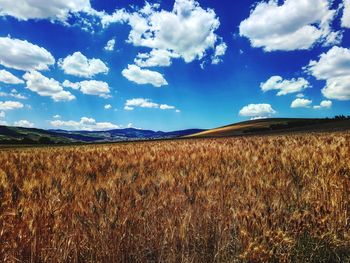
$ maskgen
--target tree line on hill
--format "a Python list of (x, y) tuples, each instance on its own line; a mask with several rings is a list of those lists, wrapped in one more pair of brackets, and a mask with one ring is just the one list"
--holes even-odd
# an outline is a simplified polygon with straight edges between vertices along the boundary
[(340, 115), (335, 116), (333, 119), (338, 120), (345, 120), (350, 119), (350, 116)]

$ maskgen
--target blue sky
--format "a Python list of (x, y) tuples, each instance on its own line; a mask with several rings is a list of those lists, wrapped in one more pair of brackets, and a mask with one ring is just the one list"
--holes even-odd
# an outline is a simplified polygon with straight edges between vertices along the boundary
[(25, 0), (19, 5), (10, 0), (0, 0), (0, 124), (53, 129), (74, 129), (99, 130), (130, 127), (167, 131), (190, 128), (210, 128), (250, 119), (272, 117), (329, 117), (339, 114), (350, 115), (350, 1), (307, 0), (261, 1), (166, 0), (153, 1), (95, 0), (58, 0), (53, 3), (45, 0)]

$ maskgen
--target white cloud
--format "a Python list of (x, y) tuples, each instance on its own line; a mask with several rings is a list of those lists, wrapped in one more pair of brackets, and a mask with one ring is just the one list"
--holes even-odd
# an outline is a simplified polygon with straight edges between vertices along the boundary
[(58, 115), (54, 115), (53, 118), (56, 119), (60, 119), (61, 117), (61, 116), (57, 114)]
[(161, 104), (160, 106), (159, 104), (159, 108), (162, 110), (168, 110), (175, 109), (175, 107), (170, 105), (165, 104)]
[(125, 106), (133, 109), (134, 107), (149, 108), (159, 108), (159, 104), (155, 103), (153, 103), (150, 99), (136, 98), (135, 99), (131, 99), (126, 101)]
[(96, 16), (100, 17), (102, 26), (105, 28), (111, 24), (114, 23), (125, 23), (129, 20), (130, 16), (130, 14), (125, 11), (127, 10), (123, 9), (116, 9), (114, 13), (110, 15), (103, 11), (100, 12), (96, 11), (95, 14)]
[(214, 54), (212, 58), (212, 64), (216, 65), (222, 62), (222, 56), (226, 55), (227, 47), (226, 43), (222, 43), (216, 46)]
[(12, 97), (18, 99), (27, 99), (27, 97), (22, 94), (18, 93), (17, 91), (13, 89), (10, 93), (2, 92), (0, 92), (0, 97)]
[(124, 109), (127, 110), (134, 110), (135, 107), (146, 108), (151, 108), (165, 110), (176, 110), (175, 106), (173, 106), (165, 104), (160, 104), (152, 102), (153, 101), (149, 99), (139, 98), (135, 98), (126, 101)]
[(311, 87), (310, 86), (309, 82), (303, 78), (294, 79), (294, 78), (290, 80), (284, 80), (282, 77), (278, 76), (272, 76), (272, 77), (265, 82), (266, 83), (261, 83), (260, 87), (261, 87), (262, 91), (265, 92), (272, 90), (278, 90), (277, 96), (288, 95), (286, 94), (301, 92), (307, 88)]
[(320, 105), (315, 106), (312, 108), (317, 109), (327, 108), (327, 109), (331, 108), (333, 103), (331, 103), (333, 102), (329, 100), (325, 100), (321, 102)]
[(48, 70), (50, 66), (54, 64), (55, 60), (53, 56), (45, 49), (36, 45), (32, 44), (25, 40), (13, 39), (9, 37), (0, 37), (0, 64), (6, 67), (24, 71), (35, 70)]
[(106, 51), (113, 51), (115, 47), (116, 42), (115, 39), (110, 39), (112, 40), (109, 40), (104, 48)]
[(307, 68), (309, 72), (319, 80), (329, 79), (335, 77), (342, 77), (350, 74), (350, 49), (334, 46), (326, 53), (321, 54), (319, 61), (311, 61)]
[(0, 70), (0, 82), (2, 82), (8, 84), (20, 84), (24, 83), (24, 81), (20, 79), (11, 73), (6, 70)]
[(322, 88), (322, 93), (325, 97), (329, 99), (344, 100), (350, 100), (350, 83), (349, 76), (345, 76), (343, 77), (339, 77), (328, 79), (327, 82), (326, 87)]
[(313, 75), (316, 79), (321, 80), (326, 80), (326, 86), (322, 90), (323, 95), (328, 99), (345, 100), (350, 100), (350, 49), (338, 47), (335, 46), (326, 53), (321, 54), (319, 61), (310, 61), (309, 65), (305, 69), (309, 74)]
[(326, 100), (325, 100), (321, 102), (320, 105), (322, 107), (326, 108), (330, 108), (332, 105), (332, 101)]
[(46, 96), (51, 97), (54, 101), (58, 102), (59, 101), (70, 101), (75, 99), (75, 96), (73, 95), (69, 92), (64, 90), (59, 82), (52, 78), (48, 78), (36, 71), (32, 71), (25, 73), (23, 77), (26, 81), (26, 88), (40, 95), (41, 96)]
[(332, 45), (341, 42), (342, 35), (340, 31), (333, 32), (330, 25), (336, 14), (336, 10), (330, 10), (330, 1), (326, 0), (285, 0), (280, 6), (278, 1), (271, 0), (267, 2), (262, 1), (257, 4), (251, 12), (249, 18), (241, 22), (240, 27), (240, 35), (246, 37), (250, 40), (252, 47), (262, 47), (266, 51), (283, 50), (287, 51), (294, 50), (301, 50), (310, 49), (315, 43), (321, 43), (324, 45)]
[(63, 81), (63, 86), (75, 89), (80, 89), (80, 90), (83, 94), (90, 95), (95, 95), (104, 98), (109, 98), (111, 97), (110, 93), (110, 89), (108, 83), (101, 81), (91, 80), (87, 80), (79, 82), (73, 83), (67, 80)]
[(56, 120), (51, 121), (50, 124), (55, 127), (62, 127), (74, 130), (85, 130), (90, 131), (109, 130), (121, 128), (117, 125), (109, 122), (96, 122), (96, 120), (92, 118), (85, 117), (81, 117), (80, 121), (74, 121), (72, 120), (68, 121)]
[(156, 87), (160, 87), (166, 85), (168, 85), (167, 81), (164, 79), (163, 75), (158, 72), (149, 70), (147, 69), (142, 69), (139, 67), (135, 65), (128, 65), (128, 68), (122, 71), (122, 75), (129, 80), (138, 84), (150, 84)]
[(239, 113), (241, 116), (248, 117), (267, 117), (277, 113), (276, 112), (272, 107), (270, 104), (250, 104), (246, 106), (245, 106), (241, 109)]
[(291, 108), (309, 108), (311, 106), (312, 102), (312, 100), (305, 99), (299, 98), (298, 98), (294, 100), (291, 105)]
[(154, 49), (149, 53), (139, 53), (134, 61), (137, 66), (142, 67), (167, 67), (171, 65), (172, 63), (172, 58), (179, 57), (176, 54), (167, 50)]
[(130, 111), (134, 110), (134, 108), (129, 106), (125, 106), (124, 109), (125, 110)]
[(99, 59), (94, 59), (96, 58), (89, 59), (80, 52), (75, 52), (74, 54), (70, 55), (63, 59), (60, 59), (58, 62), (59, 67), (67, 74), (75, 76), (82, 77), (90, 78), (96, 75), (101, 73), (106, 74), (110, 71), (106, 64)]
[(5, 126), (9, 124), (5, 121), (3, 120), (0, 120), (0, 125), (4, 125)]
[(104, 106), (104, 109), (108, 110), (112, 108), (112, 105), (108, 104)]
[(33, 128), (34, 127), (34, 123), (32, 123), (27, 120), (20, 120), (15, 122), (14, 121), (14, 126), (19, 127)]
[(346, 28), (350, 28), (350, 0), (344, 0), (343, 3), (344, 1), (344, 6), (342, 19), (341, 23), (342, 21), (342, 26)]
[(266, 119), (269, 117), (263, 116), (256, 116), (258, 117), (253, 117), (249, 119), (251, 120), (259, 120)]
[(88, 81), (84, 81), (80, 82), (80, 89), (83, 94), (101, 96), (99, 97), (108, 98), (112, 97), (109, 95), (110, 91), (108, 83), (101, 81), (92, 80)]
[(69, 13), (72, 13), (90, 9), (91, 8), (89, 0), (56, 0), (52, 1), (42, 0), (22, 0), (18, 1), (10, 0), (0, 0), (0, 16), (6, 16), (6, 15), (14, 17), (19, 20), (38, 19), (46, 19), (55, 20), (66, 21), (69, 16)]
[(191, 0), (175, 0), (174, 6), (172, 11), (160, 10), (160, 5), (146, 3), (143, 8), (135, 12), (128, 13), (124, 10), (118, 10), (112, 15), (102, 15), (102, 23), (105, 27), (110, 23), (116, 22), (123, 23), (128, 23), (131, 27), (128, 42), (136, 46), (148, 47), (152, 49), (165, 50), (169, 51), (184, 59), (187, 64), (197, 59), (202, 59), (206, 54), (208, 50), (214, 50), (219, 38), (215, 32), (219, 28), (220, 23), (213, 9), (203, 9), (197, 1)]
[(0, 111), (5, 111), (19, 109), (23, 108), (25, 106), (21, 103), (16, 101), (3, 101), (5, 102), (0, 101)]
[(0, 118), (5, 118), (6, 115), (4, 111), (0, 111)]
[(83, 117), (82, 117), (80, 121), (80, 123), (84, 124), (85, 125), (92, 125), (96, 123), (96, 122), (93, 118)]
[(68, 80), (66, 80), (62, 83), (63, 87), (70, 88), (77, 90), (80, 88), (80, 82), (78, 82), (74, 83)]

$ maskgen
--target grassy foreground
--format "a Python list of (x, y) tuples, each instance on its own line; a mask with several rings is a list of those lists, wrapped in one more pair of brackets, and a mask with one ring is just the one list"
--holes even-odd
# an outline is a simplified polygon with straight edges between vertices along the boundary
[(12, 149), (0, 151), (0, 262), (350, 262), (350, 132), (298, 135), (152, 142), (106, 145), (47, 148)]

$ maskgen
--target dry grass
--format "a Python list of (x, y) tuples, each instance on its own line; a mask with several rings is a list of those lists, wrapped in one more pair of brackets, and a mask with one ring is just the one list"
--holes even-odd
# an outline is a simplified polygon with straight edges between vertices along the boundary
[(350, 133), (342, 133), (174, 141), (75, 147), (17, 149), (0, 151), (0, 262), (350, 262)]

